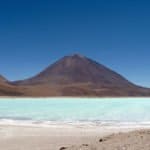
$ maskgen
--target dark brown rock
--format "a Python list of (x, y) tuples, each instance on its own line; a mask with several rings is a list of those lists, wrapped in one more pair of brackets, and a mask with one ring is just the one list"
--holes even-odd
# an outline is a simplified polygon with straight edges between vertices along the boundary
[(62, 147), (58, 150), (66, 150), (68, 148), (66, 147)]

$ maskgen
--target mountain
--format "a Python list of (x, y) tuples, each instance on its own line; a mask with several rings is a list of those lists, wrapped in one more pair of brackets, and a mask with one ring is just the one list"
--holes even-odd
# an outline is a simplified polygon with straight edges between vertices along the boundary
[(12, 84), (17, 87), (23, 88), (24, 90), (24, 95), (29, 96), (149, 96), (150, 94), (150, 89), (140, 87), (130, 82), (122, 76), (108, 68), (84, 56), (83, 56), (76, 54), (75, 55), (67, 56), (64, 57), (59, 60), (45, 69), (45, 70), (36, 75), (35, 76), (25, 80), (13, 82)]
[(7, 79), (1, 75), (0, 76), (0, 83), (3, 82), (3, 83), (8, 81), (7, 80)]
[(23, 92), (22, 94), (23, 89), (19, 87), (17, 87), (9, 83), (9, 81), (1, 75), (0, 76), (0, 96), (23, 96)]
[(54, 85), (64, 84), (83, 83), (90, 83), (95, 84), (101, 86), (106, 86), (104, 85), (110, 86), (108, 85), (122, 86), (126, 86), (131, 84), (124, 78), (118, 74), (114, 72), (100, 64), (86, 57), (75, 54), (75, 55), (70, 56), (66, 56), (59, 60), (55, 63), (52, 65), (51, 65), (43, 71), (37, 75), (33, 77), (26, 80), (14, 82), (17, 84), (24, 85), (44, 84), (56, 84)]

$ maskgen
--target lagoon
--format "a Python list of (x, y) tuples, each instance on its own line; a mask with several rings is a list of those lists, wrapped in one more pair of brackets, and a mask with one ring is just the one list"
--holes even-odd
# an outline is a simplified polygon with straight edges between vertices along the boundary
[(0, 124), (4, 124), (29, 125), (36, 125), (69, 124), (87, 124), (104, 125), (117, 124), (121, 125), (138, 124), (150, 125), (150, 98), (74, 98), (68, 97), (70, 98), (0, 98)]

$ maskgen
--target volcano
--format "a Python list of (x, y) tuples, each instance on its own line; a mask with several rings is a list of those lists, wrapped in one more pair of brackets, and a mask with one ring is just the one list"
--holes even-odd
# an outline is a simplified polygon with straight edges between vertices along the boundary
[(131, 86), (132, 84), (120, 75), (113, 71), (94, 61), (81, 55), (76, 54), (71, 56), (66, 56), (59, 60), (55, 63), (51, 65), (43, 71), (37, 75), (31, 78), (24, 80), (15, 82), (16, 84), (21, 85), (31, 85), (44, 84), (63, 85), (77, 84), (82, 83), (86, 83), (96, 85), (100, 87), (107, 86), (114, 86), (114, 85), (118, 87), (127, 86)]
[(53, 64), (49, 66), (43, 71), (31, 78), (19, 81), (12, 82), (11, 84), (17, 87), (21, 87), (24, 88), (24, 92), (23, 90), (24, 95), (29, 96), (98, 96), (96, 97), (103, 96), (149, 96), (150, 94), (150, 89), (141, 87), (136, 85), (132, 83), (122, 76), (114, 71), (95, 61), (91, 59), (84, 56), (77, 54), (75, 54), (70, 56), (66, 56), (62, 58)]

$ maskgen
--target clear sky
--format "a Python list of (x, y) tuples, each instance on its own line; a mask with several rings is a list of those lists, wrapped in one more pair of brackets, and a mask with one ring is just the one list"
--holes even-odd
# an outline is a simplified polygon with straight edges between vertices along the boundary
[(62, 56), (76, 53), (80, 53), (98, 61), (99, 62), (111, 68), (124, 76), (131, 81), (141, 85), (150, 87), (150, 8), (150, 2), (146, 0), (73, 0), (7, 0), (3, 1), (0, 1), (0, 73), (10, 80), (23, 79), (34, 75)]

